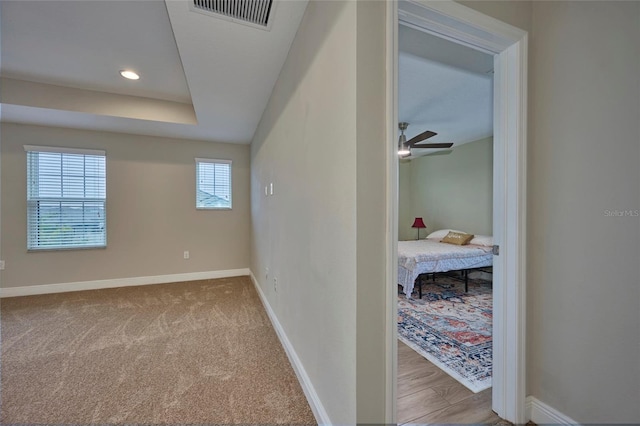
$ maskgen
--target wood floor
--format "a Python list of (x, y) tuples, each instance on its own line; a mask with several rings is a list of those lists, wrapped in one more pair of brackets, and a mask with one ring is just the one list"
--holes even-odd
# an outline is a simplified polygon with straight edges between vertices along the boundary
[(491, 409), (491, 388), (475, 394), (423, 357), (403, 343), (398, 341), (398, 424), (404, 424), (408, 423), (415, 424), (477, 424), (506, 425), (511, 424), (496, 415)]

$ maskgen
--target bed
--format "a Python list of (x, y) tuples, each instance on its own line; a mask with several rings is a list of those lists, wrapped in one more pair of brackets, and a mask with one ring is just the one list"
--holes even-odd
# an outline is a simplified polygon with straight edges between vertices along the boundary
[(403, 287), (403, 291), (407, 297), (411, 297), (416, 279), (420, 274), (455, 271), (463, 271), (463, 275), (467, 278), (468, 270), (490, 267), (493, 263), (492, 245), (469, 244), (461, 246), (440, 242), (438, 238), (428, 238), (423, 240), (405, 241), (398, 241), (398, 284)]

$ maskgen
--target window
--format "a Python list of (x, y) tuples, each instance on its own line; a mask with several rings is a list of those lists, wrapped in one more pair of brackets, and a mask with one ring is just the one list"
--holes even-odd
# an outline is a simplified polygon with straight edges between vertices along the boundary
[(221, 160), (196, 158), (196, 208), (201, 209), (232, 209), (231, 169), (232, 162), (229, 160)]
[(48, 147), (24, 146), (27, 153), (27, 248), (31, 250), (106, 247), (106, 242), (106, 160), (104, 151), (82, 150)]

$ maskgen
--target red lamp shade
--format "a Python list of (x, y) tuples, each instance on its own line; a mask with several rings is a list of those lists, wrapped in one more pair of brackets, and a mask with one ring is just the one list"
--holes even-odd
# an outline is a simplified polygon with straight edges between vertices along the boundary
[(426, 228), (426, 226), (424, 223), (422, 218), (420, 217), (416, 217), (412, 226), (412, 228)]
[(420, 229), (422, 229), (426, 228), (426, 225), (424, 223), (422, 218), (420, 217), (416, 217), (412, 226), (412, 228), (417, 228), (418, 230), (417, 240), (419, 240), (419, 233)]

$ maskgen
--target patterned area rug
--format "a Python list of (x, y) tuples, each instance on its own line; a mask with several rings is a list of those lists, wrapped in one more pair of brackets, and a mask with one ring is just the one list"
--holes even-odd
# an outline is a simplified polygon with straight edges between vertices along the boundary
[(418, 300), (417, 290), (413, 295), (414, 299), (407, 299), (402, 293), (398, 294), (398, 332), (400, 340), (412, 348), (472, 391), (478, 392), (491, 387), (492, 361), (492, 288), (490, 282), (482, 280), (469, 280), (469, 293), (464, 293), (464, 283), (451, 277), (439, 275), (435, 282), (424, 280), (422, 288), (423, 298)]

